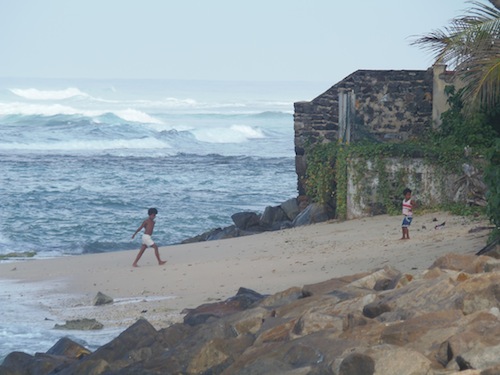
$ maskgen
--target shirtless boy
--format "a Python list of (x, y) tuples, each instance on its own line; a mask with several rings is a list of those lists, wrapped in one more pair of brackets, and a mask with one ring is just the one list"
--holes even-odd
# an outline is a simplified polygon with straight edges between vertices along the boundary
[(158, 247), (155, 243), (151, 237), (154, 229), (155, 224), (154, 220), (158, 212), (156, 208), (149, 208), (148, 213), (149, 217), (145, 220), (132, 236), (132, 240), (136, 235), (136, 234), (144, 228), (144, 233), (142, 237), (142, 245), (138, 254), (134, 262), (133, 263), (133, 267), (138, 267), (138, 262), (145, 250), (149, 247), (153, 247), (155, 251), (155, 255), (160, 266), (166, 263), (166, 261), (161, 260), (159, 253)]

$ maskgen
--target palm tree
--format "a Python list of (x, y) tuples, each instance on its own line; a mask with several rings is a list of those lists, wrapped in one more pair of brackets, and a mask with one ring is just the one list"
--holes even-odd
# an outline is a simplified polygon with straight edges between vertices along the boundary
[(469, 1), (472, 5), (466, 15), (453, 19), (450, 25), (442, 30), (433, 31), (431, 34), (420, 37), (412, 43), (431, 51), (434, 55), (437, 63), (447, 64), (464, 84), (462, 99), (466, 107), (470, 109), (479, 105), (484, 109), (492, 109), (500, 104), (500, 0), (490, 0), (492, 7), (476, 1)]

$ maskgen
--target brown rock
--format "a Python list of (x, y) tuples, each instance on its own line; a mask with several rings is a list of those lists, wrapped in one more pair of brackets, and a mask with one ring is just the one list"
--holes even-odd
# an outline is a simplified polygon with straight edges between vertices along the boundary
[(370, 274), (369, 272), (368, 272), (337, 278), (334, 278), (326, 281), (314, 284), (306, 285), (302, 288), (304, 295), (320, 295), (327, 294), (346, 286), (357, 280), (358, 280)]
[[(383, 344), (369, 347), (362, 347), (355, 350), (349, 350), (340, 357), (336, 359), (332, 365), (332, 369), (335, 374), (340, 374), (341, 367), (345, 375), (350, 374), (363, 374), (359, 372), (346, 372), (352, 369), (352, 371), (359, 371), (359, 368), (355, 367), (353, 361), (357, 358), (361, 360), (360, 366), (367, 370), (369, 374), (397, 375), (408, 374), (429, 374), (431, 370), (431, 361), (418, 352), (401, 347)], [(374, 371), (370, 369), (374, 363)]]
[(442, 269), (446, 269), (458, 271), (463, 271), (469, 273), (478, 273), (483, 272), (484, 265), (490, 258), (486, 256), (465, 255), (450, 253), (437, 259), (430, 268), (437, 267)]
[(383, 331), (381, 335), (381, 342), (399, 346), (408, 346), (424, 352), (424, 348), (430, 348), (434, 342), (441, 342), (447, 339), (449, 332), (457, 329), (457, 323), (463, 317), (463, 313), (459, 310), (446, 310), (427, 313), (401, 322), (388, 325)]
[(349, 285), (354, 287), (378, 290), (384, 290), (393, 289), (401, 277), (402, 275), (399, 271), (391, 267), (388, 266), (350, 283)]
[(328, 330), (331, 332), (339, 332), (339, 335), (342, 331), (343, 325), (343, 318), (341, 317), (328, 314), (325, 314), (321, 312), (315, 312), (311, 311), (306, 313), (300, 317), (293, 329), (293, 334), (299, 336), (308, 335), (319, 331)]
[(375, 373), (375, 363), (373, 359), (369, 356), (364, 354), (358, 353), (353, 353), (346, 356), (342, 361), (339, 366), (338, 375), (371, 375)]
[(66, 358), (80, 359), (92, 353), (88, 349), (66, 337), (63, 337), (53, 346), (47, 351), (47, 354), (68, 357)]
[(272, 318), (268, 318), (264, 323), (259, 333), (257, 333), (257, 337), (255, 343), (257, 345), (264, 343), (280, 341), (284, 341), (288, 340), (291, 336), (293, 330), (297, 322), (297, 319)]
[(225, 301), (200, 305), (194, 309), (188, 309), (184, 311), (186, 314), (184, 318), (184, 323), (193, 326), (204, 323), (211, 318), (216, 318), (216, 319), (242, 311), (248, 308), (253, 304), (261, 300), (265, 297), (249, 289), (244, 288), (240, 288), (235, 296), (230, 298)]
[(244, 311), (238, 314), (233, 321), (233, 319), (229, 319), (229, 323), (237, 336), (241, 335), (252, 334), (256, 334), (261, 328), (264, 321), (268, 318), (272, 317), (270, 311), (266, 309), (260, 307), (256, 307), (256, 308)]

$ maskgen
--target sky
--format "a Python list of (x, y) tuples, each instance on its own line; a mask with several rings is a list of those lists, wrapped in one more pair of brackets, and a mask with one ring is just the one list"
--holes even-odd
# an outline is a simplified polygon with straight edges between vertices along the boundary
[(176, 79), (242, 81), (338, 81), (359, 69), (426, 69), (432, 65), (433, 59), (428, 52), (410, 44), (415, 37), (447, 26), (452, 18), (462, 15), (472, 5), (464, 0), (308, 0), (14, 0), (0, 0), (0, 77), (77, 78), (110, 79), (122, 78), (143, 79)]

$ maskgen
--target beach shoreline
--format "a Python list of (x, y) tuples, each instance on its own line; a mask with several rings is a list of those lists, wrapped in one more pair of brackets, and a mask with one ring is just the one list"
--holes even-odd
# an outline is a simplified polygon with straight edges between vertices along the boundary
[[(263, 294), (273, 294), (290, 288), (324, 281), (333, 278), (391, 266), (404, 273), (418, 272), (431, 266), (434, 260), (447, 253), (474, 254), (485, 245), (489, 234), (487, 219), (455, 216), (445, 212), (435, 212), (416, 216), (410, 230), (410, 240), (401, 240), (400, 217), (384, 215), (339, 222), (333, 221), (237, 238), (161, 247), (160, 253), (167, 263), (162, 266), (157, 265), (152, 248), (147, 250), (136, 269), (131, 266), (137, 251), (124, 251), (12, 262), (0, 264), (0, 279), (23, 288), (23, 294), (36, 301), (59, 321), (86, 318), (94, 318), (109, 327), (125, 328), (141, 317), (146, 318), (158, 329), (182, 320), (183, 310), (196, 307), (202, 304), (224, 300), (235, 295), (241, 286)], [(92, 301), (99, 291), (115, 299), (112, 305), (93, 306)], [(29, 288), (37, 284), (44, 285), (44, 288)], [(443, 221), (446, 226), (435, 229)], [(14, 289), (11, 294), (20, 293)]]
[[(474, 254), (485, 245), (489, 231), (484, 229), (469, 234), (470, 229), (488, 227), (488, 222), (484, 219), (456, 216), (442, 211), (416, 216), (410, 230), (411, 240), (401, 240), (400, 217), (384, 215), (339, 222), (333, 221), (237, 238), (161, 247), (159, 252), (167, 262), (164, 266), (158, 266), (152, 250), (148, 249), (141, 260), (138, 268), (131, 268), (137, 251), (125, 251), (0, 263), (0, 279), (15, 281), (25, 284), (41, 282), (51, 282), (54, 288), (43, 288), (39, 293), (38, 298), (60, 295), (71, 296), (82, 304), (91, 302), (98, 291), (120, 300), (142, 300), (149, 304), (155, 304), (163, 297), (168, 310), (180, 314), (184, 308), (192, 308), (207, 302), (226, 299), (236, 294), (239, 287), (249, 288), (263, 294), (271, 294), (295, 286), (300, 286), (354, 273), (363, 272), (390, 265), (405, 273), (424, 269), (430, 266), (435, 259), (447, 253)], [(435, 229), (436, 224), (447, 222), (443, 228)]]

